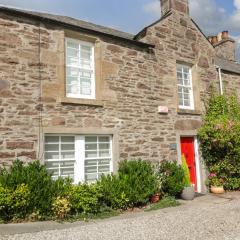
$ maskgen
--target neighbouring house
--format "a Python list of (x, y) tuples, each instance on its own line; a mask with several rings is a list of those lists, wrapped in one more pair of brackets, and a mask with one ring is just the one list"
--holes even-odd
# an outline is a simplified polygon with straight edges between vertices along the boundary
[(118, 161), (125, 159), (145, 159), (153, 162), (181, 160), (181, 154), (185, 154), (191, 174), (191, 181), (195, 184), (197, 192), (205, 192), (204, 169), (201, 163), (196, 131), (201, 125), (205, 101), (214, 87), (219, 92), (235, 92), (240, 95), (240, 65), (235, 62), (235, 43), (225, 31), (208, 39), (189, 15), (188, 0), (161, 0), (162, 18), (134, 35), (64, 16), (22, 10), (1, 6), (0, 11), (0, 165), (10, 165), (16, 157), (26, 162), (36, 158), (45, 163), (54, 178), (61, 176), (71, 176), (75, 182), (84, 181), (93, 181), (105, 174), (116, 171)]

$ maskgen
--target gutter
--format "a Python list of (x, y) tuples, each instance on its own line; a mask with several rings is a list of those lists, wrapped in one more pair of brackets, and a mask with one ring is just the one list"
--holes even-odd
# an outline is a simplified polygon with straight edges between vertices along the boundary
[(99, 36), (103, 36), (114, 39), (134, 45), (142, 48), (151, 49), (155, 48), (155, 45), (149, 44), (142, 42), (134, 40), (135, 39), (126, 38), (111, 34), (102, 32), (95, 30), (85, 28), (60, 21), (54, 19), (48, 18), (42, 17), (44, 16), (39, 16), (29, 12), (24, 12), (24, 9), (23, 11), (9, 8), (0, 6), (0, 12), (4, 11), (13, 15), (17, 16), (21, 16), (30, 18), (47, 23), (53, 24), (55, 25), (59, 25), (65, 28), (74, 30), (75, 31), (80, 31), (89, 34), (91, 34)]
[(216, 67), (218, 71), (219, 80), (220, 90), (220, 94), (223, 95), (223, 89), (222, 74), (222, 69), (218, 66), (216, 66)]

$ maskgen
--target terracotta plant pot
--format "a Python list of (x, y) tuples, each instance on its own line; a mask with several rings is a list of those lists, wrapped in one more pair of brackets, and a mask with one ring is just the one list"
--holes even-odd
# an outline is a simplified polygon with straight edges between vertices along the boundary
[(223, 194), (225, 192), (223, 186), (211, 186), (210, 189), (211, 193), (218, 194)]
[(150, 202), (152, 203), (156, 203), (160, 201), (160, 195), (158, 192), (156, 195), (155, 193), (152, 197), (151, 195)]
[(189, 186), (191, 187), (185, 187), (182, 192), (181, 194), (181, 198), (184, 200), (188, 200), (189, 201), (194, 199), (195, 195), (195, 191), (193, 186)]

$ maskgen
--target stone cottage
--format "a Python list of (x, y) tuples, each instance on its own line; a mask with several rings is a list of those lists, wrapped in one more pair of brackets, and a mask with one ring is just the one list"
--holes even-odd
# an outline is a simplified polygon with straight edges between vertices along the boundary
[(204, 101), (213, 87), (221, 93), (227, 91), (240, 91), (240, 65), (235, 62), (235, 42), (224, 32), (208, 39), (189, 15), (188, 0), (161, 0), (162, 18), (134, 35), (64, 16), (15, 9), (2, 6), (0, 8), (0, 165), (9, 165), (17, 158), (27, 161), (38, 159), (45, 164), (54, 177), (63, 176), (71, 176), (75, 182), (84, 181), (93, 181), (105, 174), (116, 171), (118, 161), (125, 159), (145, 159), (153, 162), (177, 160), (181, 163), (181, 154), (185, 154), (191, 174), (191, 180), (198, 192), (204, 192), (204, 170), (201, 165), (197, 137), (197, 130), (201, 125), (202, 114), (204, 110)]

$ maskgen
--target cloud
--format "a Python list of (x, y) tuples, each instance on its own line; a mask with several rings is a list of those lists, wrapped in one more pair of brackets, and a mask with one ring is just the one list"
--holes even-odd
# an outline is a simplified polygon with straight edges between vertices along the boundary
[[(224, 30), (228, 30), (231, 32), (240, 32), (240, 0), (234, 0), (234, 11), (231, 13), (227, 13), (226, 10), (217, 3), (217, 0), (190, 0), (190, 13), (193, 19), (198, 23), (201, 28), (207, 35), (216, 34), (216, 33)], [(151, 14), (157, 17), (159, 17), (160, 10), (159, 5), (159, 0), (153, 0), (149, 3), (143, 5), (143, 9), (146, 13)]]
[(159, 0), (155, 0), (151, 2), (144, 5), (143, 5), (142, 9), (143, 7), (143, 11), (149, 14), (151, 14), (156, 17), (159, 17), (161, 14), (161, 8)]

